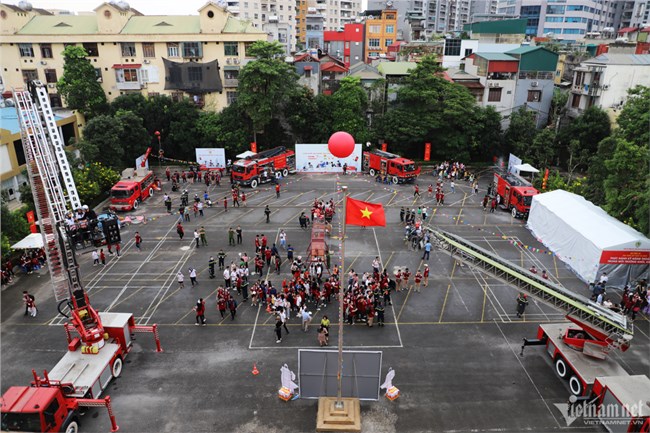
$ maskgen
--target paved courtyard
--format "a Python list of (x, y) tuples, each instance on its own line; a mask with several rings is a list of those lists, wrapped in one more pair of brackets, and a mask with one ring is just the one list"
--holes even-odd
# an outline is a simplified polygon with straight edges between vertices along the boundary
[[(135, 222), (122, 230), (122, 257), (109, 257), (106, 267), (93, 267), (89, 252), (78, 256), (82, 274), (93, 306), (100, 311), (132, 312), (140, 324), (159, 324), (164, 353), (156, 353), (154, 342), (147, 334), (139, 334), (121, 376), (108, 389), (122, 432), (306, 432), (315, 430), (317, 401), (300, 399), (286, 403), (276, 398), (280, 383), (280, 367), (285, 363), (297, 373), (299, 348), (318, 348), (315, 326), (307, 333), (300, 332), (300, 320), (293, 317), (281, 344), (274, 343), (273, 318), (264, 309), (241, 303), (235, 320), (221, 318), (216, 309), (216, 287), (224, 282), (219, 271), (215, 280), (208, 279), (208, 258), (224, 248), (227, 264), (242, 252), (254, 254), (254, 235), (265, 233), (272, 243), (283, 228), (297, 255), (306, 256), (310, 232), (299, 228), (298, 215), (309, 212), (314, 199), (341, 201), (337, 186), (348, 185), (350, 197), (385, 204), (387, 228), (348, 228), (345, 246), (345, 268), (368, 272), (375, 257), (390, 271), (399, 266), (414, 270), (423, 268), (422, 252), (408, 249), (399, 219), (400, 207), (428, 206), (433, 227), (453, 232), (526, 268), (534, 265), (548, 271), (552, 280), (585, 295), (589, 290), (554, 256), (530, 250), (544, 247), (534, 239), (521, 220), (513, 219), (508, 212), (485, 213), (479, 205), (492, 172), (484, 171), (480, 182), (482, 195), (474, 196), (466, 182), (458, 182), (455, 194), (446, 194), (446, 206), (436, 207), (425, 191), (428, 184), (436, 181), (429, 173), (419, 176), (422, 198), (415, 203), (412, 185), (380, 185), (367, 176), (296, 175), (283, 179), (280, 199), (270, 185), (247, 191), (247, 207), (223, 209), (221, 204), (205, 209), (205, 215), (184, 224), (186, 236), (181, 242), (174, 227), (179, 214), (167, 215), (160, 192), (129, 215)], [(468, 266), (459, 266), (447, 253), (434, 250), (428, 262), (431, 269), (430, 285), (419, 293), (409, 291), (393, 294), (393, 305), (386, 308), (386, 327), (345, 326), (345, 347), (383, 351), (382, 380), (390, 366), (397, 372), (393, 383), (403, 392), (394, 403), (384, 399), (361, 402), (363, 432), (556, 431), (605, 431), (577, 420), (570, 428), (555, 404), (565, 403), (569, 394), (566, 384), (556, 377), (543, 348), (528, 348), (524, 357), (518, 356), (522, 337), (535, 337), (537, 324), (564, 320), (562, 312), (532, 299), (523, 319), (515, 318), (516, 289)], [(2, 292), (2, 388), (30, 383), (32, 368), (39, 372), (53, 367), (66, 350), (65, 336), (46, 275), (28, 275)], [(611, 353), (630, 374), (649, 374), (650, 324), (644, 316), (637, 321), (631, 350)], [(81, 419), (82, 432), (106, 432), (110, 425), (105, 410), (91, 410)], [(40, 314), (33, 320), (22, 315), (21, 293), (25, 288), (36, 294)], [(332, 319), (331, 343), (337, 342), (337, 304), (320, 309), (312, 308), (315, 324), (326, 314)], [(207, 327), (195, 327), (193, 307), (199, 296), (207, 300)], [(244, 244), (228, 247), (227, 229), (241, 224)], [(195, 248), (191, 232), (202, 225), (207, 230), (208, 247)], [(340, 202), (330, 243), (336, 264), (339, 246)], [(283, 251), (282, 274), (265, 274), (277, 287), (290, 273)], [(219, 204), (230, 189), (224, 185), (208, 190), (212, 200)], [(191, 288), (186, 270), (191, 266), (197, 269), (199, 285)], [(179, 289), (175, 277), (179, 269), (187, 275), (185, 289)], [(142, 252), (136, 250), (133, 239), (136, 229), (144, 238)], [(204, 192), (203, 184), (187, 184), (191, 196)], [(271, 208), (270, 224), (265, 223), (264, 205)], [(262, 374), (251, 375), (254, 362)], [(179, 203), (178, 194), (173, 194), (175, 209)], [(532, 248), (513, 246), (514, 240)]]

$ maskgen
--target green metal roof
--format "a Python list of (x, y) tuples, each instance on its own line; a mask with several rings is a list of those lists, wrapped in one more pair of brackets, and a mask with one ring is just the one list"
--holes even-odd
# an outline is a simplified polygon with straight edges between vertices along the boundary
[(381, 62), (377, 67), (378, 71), (384, 75), (409, 75), (411, 70), (417, 68), (417, 63), (411, 62)]
[(253, 26), (252, 22), (246, 20), (242, 20), (229, 16), (225, 26), (221, 33), (240, 33), (263, 34), (267, 33), (262, 30)]
[(98, 31), (97, 20), (96, 16), (76, 16), (54, 15), (52, 16), (35, 16), (24, 26), (16, 33), (19, 35), (69, 35), (96, 34)]
[(518, 59), (509, 55), (502, 53), (488, 53), (476, 52), (475, 55), (485, 59), (489, 61), (518, 61)]
[(538, 46), (523, 45), (515, 49), (506, 52), (509, 54), (517, 54), (519, 55), (535, 51), (543, 48), (544, 47)]
[(520, 47), (509, 51), (504, 54), (509, 54), (520, 59), (519, 68), (520, 71), (555, 71), (557, 67), (558, 54), (541, 46), (522, 46)]
[(527, 19), (523, 18), (524, 19), (516, 19), (493, 21), (489, 21), (477, 22), (464, 25), (463, 30), (466, 31), (479, 34), (525, 34), (526, 31)]
[(200, 33), (200, 23), (199, 16), (132, 16), (122, 30), (120, 34), (131, 34), (135, 35), (140, 34), (196, 34)]

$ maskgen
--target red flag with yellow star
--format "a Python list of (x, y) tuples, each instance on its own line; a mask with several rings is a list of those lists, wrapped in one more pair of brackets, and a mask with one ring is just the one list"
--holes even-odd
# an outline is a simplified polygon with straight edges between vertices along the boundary
[(386, 221), (383, 207), (381, 203), (374, 203), (357, 200), (347, 197), (346, 206), (346, 225), (366, 226), (386, 226)]

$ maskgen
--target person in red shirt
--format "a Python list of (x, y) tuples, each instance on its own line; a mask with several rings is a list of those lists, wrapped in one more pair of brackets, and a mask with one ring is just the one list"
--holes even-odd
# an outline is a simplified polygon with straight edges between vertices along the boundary
[(408, 268), (405, 268), (405, 269), (402, 275), (403, 280), (404, 284), (404, 287), (408, 289), (412, 288), (413, 287), (409, 287), (409, 281), (411, 274)]
[(205, 310), (205, 302), (203, 298), (199, 298), (195, 307), (194, 306), (194, 310), (196, 313), (196, 321), (195, 325), (198, 326), (201, 324), (206, 327)]
[(424, 264), (423, 281), (423, 285), (425, 288), (428, 287), (429, 273), (429, 268), (428, 264)]
[(227, 196), (225, 197), (224, 197), (223, 201), (224, 211), (227, 212), (228, 204), (228, 200)]
[(141, 249), (142, 238), (139, 233), (140, 232), (136, 232), (134, 237), (135, 239), (135, 245), (139, 252)]
[(99, 257), (100, 259), (101, 264), (104, 265), (106, 264), (106, 257), (104, 251), (103, 253), (103, 249), (100, 249)]
[(415, 185), (414, 188), (414, 192), (413, 197), (416, 198), (420, 198), (419, 186), (417, 185)]
[(240, 207), (239, 200), (239, 195), (237, 190), (233, 190), (232, 198), (233, 202), (233, 207)]
[(402, 275), (401, 270), (398, 270), (396, 274), (395, 273), (396, 292), (400, 292), (402, 287)]
[(271, 264), (271, 260), (272, 256), (271, 249), (267, 249), (269, 248), (265, 249), (264, 253), (267, 266), (270, 266)]
[(266, 236), (263, 234), (262, 233), (261, 241), (261, 245), (263, 249), (266, 249), (268, 240)]
[(428, 194), (429, 198), (431, 198), (433, 193), (433, 188), (432, 184), (429, 184), (428, 189)]
[(277, 184), (275, 185), (276, 197), (276, 198), (280, 198), (280, 186), (281, 185)]
[(423, 276), (419, 269), (417, 271), (414, 277), (415, 285), (415, 292), (420, 292), (421, 288), (421, 284)]
[(246, 200), (246, 195), (243, 191), (241, 194), (241, 201), (243, 206), (246, 207), (247, 207)]

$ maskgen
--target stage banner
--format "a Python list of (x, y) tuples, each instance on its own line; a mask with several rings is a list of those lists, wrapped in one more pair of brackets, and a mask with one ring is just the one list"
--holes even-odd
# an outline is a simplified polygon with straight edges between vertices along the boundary
[(200, 166), (204, 166), (208, 169), (215, 168), (224, 168), (226, 163), (225, 156), (225, 148), (196, 148), (195, 151), (196, 157), (196, 161)]
[(333, 172), (337, 172), (342, 173), (343, 165), (347, 164), (347, 172), (359, 172), (361, 169), (362, 144), (357, 143), (352, 154), (346, 158), (337, 158), (331, 154), (326, 143), (324, 144), (296, 144), (295, 150), (296, 156), (296, 170), (299, 172), (310, 172), (314, 173)]

